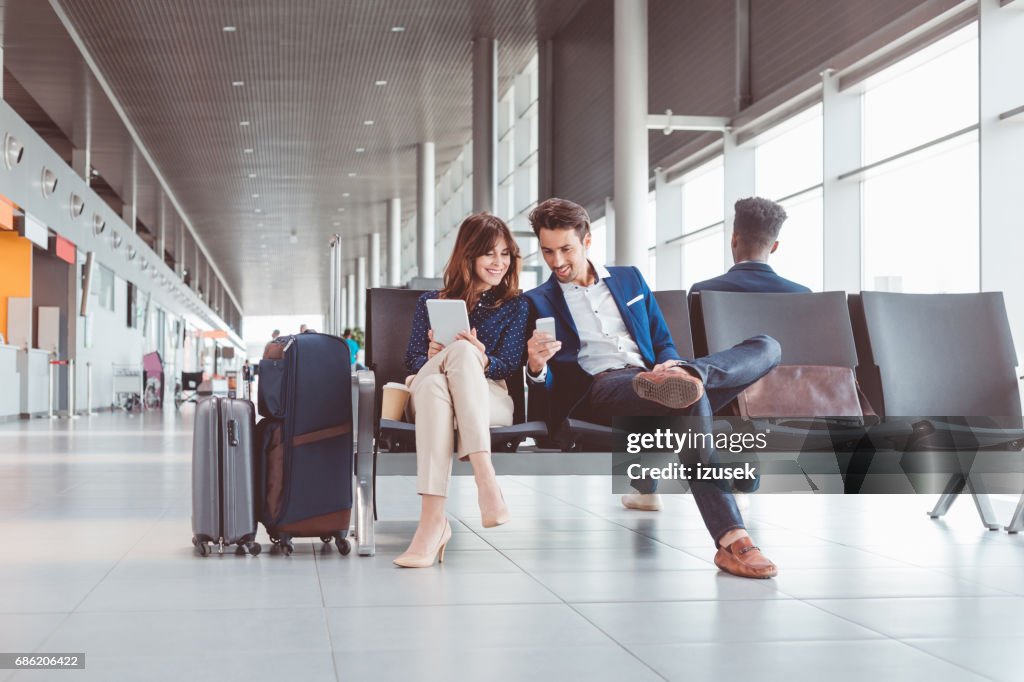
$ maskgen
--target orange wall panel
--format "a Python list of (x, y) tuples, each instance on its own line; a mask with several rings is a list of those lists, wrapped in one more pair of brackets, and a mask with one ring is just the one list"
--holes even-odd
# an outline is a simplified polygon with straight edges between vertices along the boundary
[(30, 297), (32, 292), (32, 242), (12, 232), (0, 232), (0, 331), (6, 340), (8, 335), (7, 326), (7, 319), (8, 297)]

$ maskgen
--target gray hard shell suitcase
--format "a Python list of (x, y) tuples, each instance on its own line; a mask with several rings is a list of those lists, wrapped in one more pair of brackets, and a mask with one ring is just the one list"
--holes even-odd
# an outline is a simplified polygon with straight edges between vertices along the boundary
[(192, 481), (193, 489), (193, 507), (192, 514), (193, 544), (203, 557), (211, 552), (210, 543), (216, 544), (222, 554), (225, 545), (236, 544), (236, 554), (248, 552), (254, 556), (260, 553), (261, 547), (255, 540), (257, 528), (254, 492), (254, 431), (255, 411), (251, 401), (214, 397), (199, 401), (196, 408), (193, 447)]

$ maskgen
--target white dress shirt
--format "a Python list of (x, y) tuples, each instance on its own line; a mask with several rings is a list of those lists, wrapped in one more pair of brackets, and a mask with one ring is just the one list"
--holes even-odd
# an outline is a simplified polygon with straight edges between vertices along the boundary
[[(628, 331), (610, 290), (603, 280), (612, 276), (605, 266), (590, 264), (597, 275), (597, 281), (587, 288), (574, 283), (559, 283), (581, 342), (578, 357), (579, 366), (590, 375), (595, 375), (607, 370), (628, 367), (647, 368), (638, 346)], [(528, 375), (531, 380), (541, 382), (545, 380), (547, 371), (546, 366), (537, 377)]]

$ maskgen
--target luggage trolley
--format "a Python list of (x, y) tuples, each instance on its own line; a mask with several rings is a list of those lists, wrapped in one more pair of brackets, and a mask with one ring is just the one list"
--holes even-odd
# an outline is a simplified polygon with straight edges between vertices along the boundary
[(130, 412), (142, 406), (143, 370), (140, 365), (114, 363), (112, 367), (112, 382), (113, 386), (112, 407), (124, 409), (125, 411)]

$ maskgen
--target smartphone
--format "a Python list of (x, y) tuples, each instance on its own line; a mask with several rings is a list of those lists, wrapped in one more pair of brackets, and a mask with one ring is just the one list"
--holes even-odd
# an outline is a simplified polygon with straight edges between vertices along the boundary
[(555, 321), (553, 317), (547, 317), (543, 318), (536, 319), (536, 328), (537, 330), (551, 335), (552, 339), (555, 339), (556, 335), (555, 328)]

